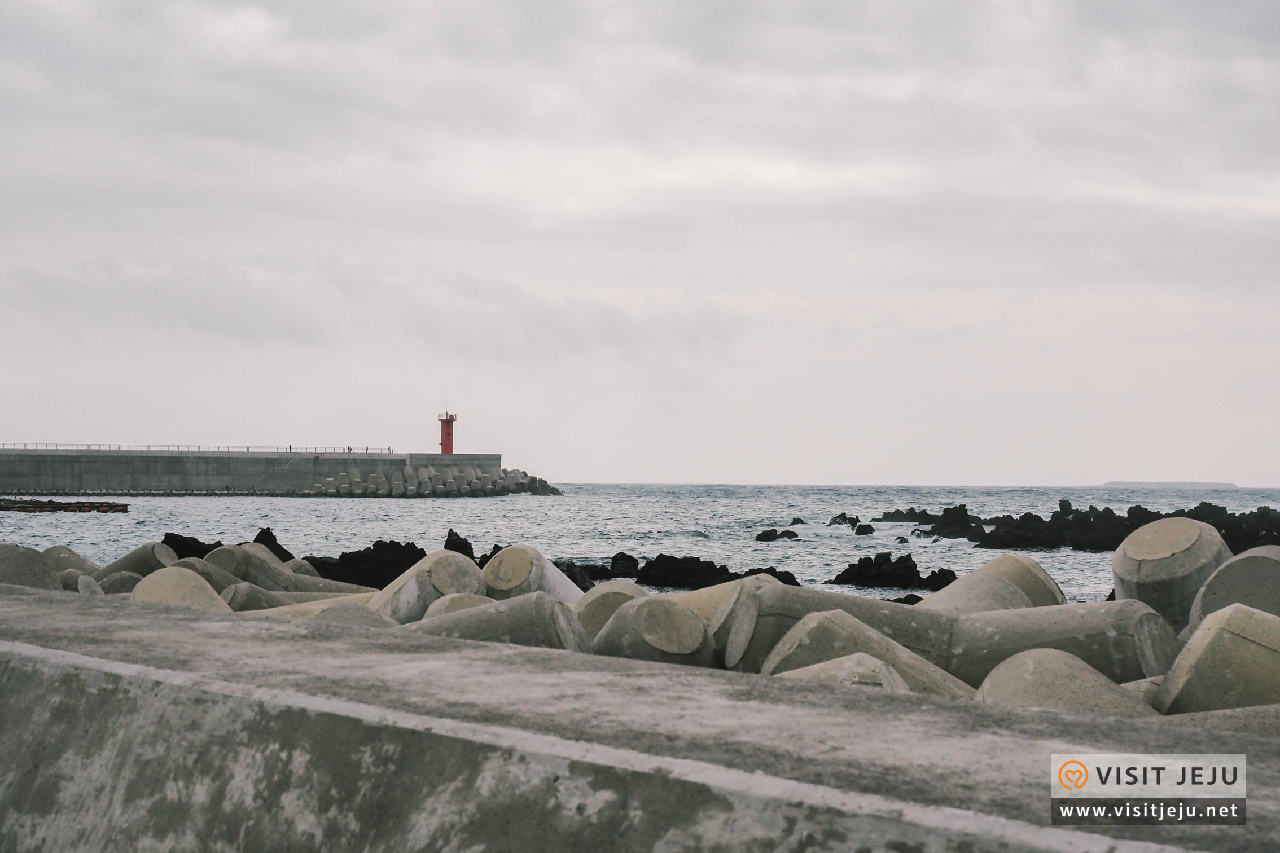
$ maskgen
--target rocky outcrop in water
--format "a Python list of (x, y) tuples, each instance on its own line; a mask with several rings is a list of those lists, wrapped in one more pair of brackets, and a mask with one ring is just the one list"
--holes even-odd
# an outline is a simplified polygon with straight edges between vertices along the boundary
[(476, 558), (470, 541), (456, 533), (454, 529), (450, 528), (447, 533), (446, 540), (443, 546), (445, 550), (449, 550), (463, 555), (474, 561)]
[(955, 580), (957, 575), (950, 569), (936, 570), (923, 577), (910, 553), (894, 559), (890, 552), (881, 552), (872, 557), (864, 557), (851, 565), (827, 583), (854, 585), (873, 588), (925, 589), (933, 591), (940, 590)]
[(983, 521), (980, 517), (969, 514), (966, 504), (960, 504), (953, 507), (945, 508), (930, 527), (923, 529), (925, 534), (937, 537), (954, 539), (962, 538), (974, 541), (984, 533)]
[(426, 555), (425, 551), (411, 542), (405, 542), (377, 540), (371, 547), (353, 552), (344, 552), (338, 558), (315, 556), (310, 556), (303, 558), (311, 564), (322, 578), (378, 589), (385, 587)]
[(639, 561), (634, 557), (625, 552), (619, 551), (611, 558), (610, 567), (612, 577), (617, 578), (637, 578), (640, 566)]
[(790, 530), (780, 530), (769, 528), (756, 535), (755, 540), (761, 542), (772, 542), (781, 539), (794, 540), (799, 539), (798, 534)]
[(1265, 506), (1248, 513), (1232, 514), (1223, 507), (1204, 502), (1191, 509), (1164, 513), (1148, 510), (1139, 505), (1132, 506), (1123, 517), (1110, 509), (1091, 506), (1084, 510), (1074, 508), (1069, 500), (1060, 500), (1058, 509), (1047, 520), (1029, 511), (1016, 519), (1008, 516), (993, 519), (996, 527), (975, 539), (976, 547), (997, 549), (1068, 548), (1083, 551), (1114, 551), (1130, 533), (1150, 522), (1169, 517), (1186, 517), (1209, 524), (1217, 529), (1232, 552), (1237, 553), (1262, 545), (1280, 544), (1280, 512)]
[(677, 557), (660, 554), (640, 568), (636, 582), (642, 585), (682, 589), (700, 589), (758, 574), (768, 574), (786, 585), (799, 586), (799, 582), (791, 572), (780, 571), (773, 567), (749, 570), (741, 573), (733, 572), (726, 567), (693, 556)]
[(827, 526), (846, 525), (851, 527), (855, 527), (860, 523), (860, 519), (856, 516), (849, 516), (846, 512), (841, 512), (828, 521)]
[(940, 516), (934, 515), (926, 510), (918, 510), (914, 507), (910, 507), (906, 510), (896, 509), (884, 513), (879, 517), (873, 518), (871, 522), (900, 523), (911, 523), (923, 525), (933, 524), (941, 520)]
[(175, 552), (179, 559), (194, 558), (202, 559), (209, 553), (218, 548), (223, 547), (223, 543), (219, 541), (212, 543), (205, 543), (196, 538), (170, 532), (165, 534), (161, 542)]
[(272, 552), (282, 562), (286, 563), (294, 559), (294, 555), (285, 548), (279, 543), (270, 527), (266, 527), (260, 529), (253, 542), (262, 545)]

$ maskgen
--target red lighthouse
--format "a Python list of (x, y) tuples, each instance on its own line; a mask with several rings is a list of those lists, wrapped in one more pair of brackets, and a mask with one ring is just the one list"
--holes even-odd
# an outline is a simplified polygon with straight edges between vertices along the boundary
[(450, 414), (446, 409), (446, 412), (437, 416), (440, 423), (440, 445), (442, 454), (454, 454), (453, 442), (454, 430), (454, 423), (457, 418), (457, 414)]

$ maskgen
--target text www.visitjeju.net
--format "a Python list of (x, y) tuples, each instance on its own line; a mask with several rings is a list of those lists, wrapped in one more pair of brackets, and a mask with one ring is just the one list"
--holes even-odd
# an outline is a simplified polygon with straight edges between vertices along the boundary
[(1244, 825), (1246, 817), (1245, 799), (1206, 799), (1055, 799), (1052, 804), (1052, 822), (1056, 824), (1075, 825), (1102, 824), (1143, 824), (1147, 825), (1194, 824)]

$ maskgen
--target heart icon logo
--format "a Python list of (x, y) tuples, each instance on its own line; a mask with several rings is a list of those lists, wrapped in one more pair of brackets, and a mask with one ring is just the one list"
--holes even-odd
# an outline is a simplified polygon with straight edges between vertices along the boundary
[(1081, 790), (1088, 781), (1088, 771), (1086, 766), (1078, 761), (1070, 761), (1063, 764), (1058, 771), (1058, 778), (1061, 785), (1070, 790)]

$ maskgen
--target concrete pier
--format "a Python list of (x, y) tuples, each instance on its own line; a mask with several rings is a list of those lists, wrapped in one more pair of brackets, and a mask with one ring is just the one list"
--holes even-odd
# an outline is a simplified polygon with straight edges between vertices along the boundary
[[(360, 473), (366, 483), (385, 481), (390, 494), (394, 477), (403, 478), (404, 468), (469, 469), (503, 473), (501, 454), (436, 454), (369, 452), (318, 452), (304, 449), (150, 450), (122, 449), (40, 449), (0, 448), (0, 494), (37, 495), (264, 494), (299, 495), (320, 490), (337, 497), (342, 474), (353, 480)], [(400, 496), (406, 494), (401, 482)]]
[[(573, 653), (430, 637), (399, 631), (203, 613), (67, 593), (4, 586), (0, 596), (0, 849), (87, 851), (240, 849), (573, 851), (728, 850), (1122, 853), (1271, 851), (1280, 830), (1280, 739), (1139, 720), (1124, 721)], [(1131, 753), (1247, 753), (1250, 822), (1244, 827), (1090, 827), (1087, 832), (1049, 828), (1049, 755), (1061, 751)]]

